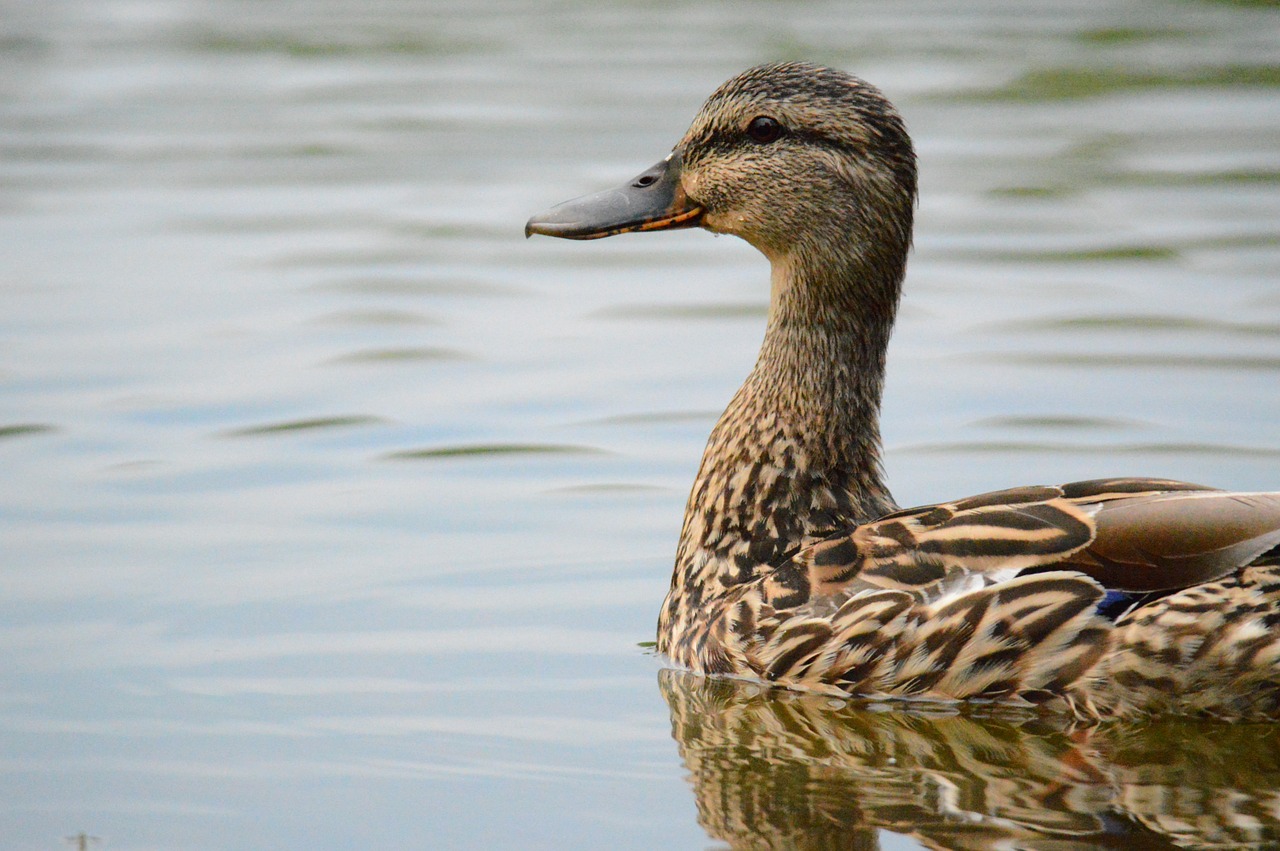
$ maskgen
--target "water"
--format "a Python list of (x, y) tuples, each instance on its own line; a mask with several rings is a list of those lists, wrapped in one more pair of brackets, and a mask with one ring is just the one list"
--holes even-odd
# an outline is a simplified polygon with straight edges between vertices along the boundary
[[(1266, 3), (1082, 2), (869, 5), (506, 3), (11, 0), (0, 5), (0, 616), (0, 846), (55, 849), (82, 832), (108, 848), (620, 848), (950, 846), (1002, 834), (1077, 847), (1274, 842), (1278, 751), (1270, 726), (1234, 734), (1208, 724), (1080, 735), (1019, 720), (870, 715), (673, 676), (644, 652), (665, 587), (685, 495), (709, 426), (751, 364), (763, 325), (767, 268), (747, 245), (694, 231), (583, 244), (521, 239), (524, 219), (552, 203), (629, 177), (665, 154), (714, 85), (759, 60), (802, 57), (851, 69), (879, 84), (904, 112), (923, 159), (920, 219), (884, 406), (888, 470), (900, 503), (921, 503), (1008, 485), (1125, 473), (1170, 476), (1241, 489), (1280, 488), (1279, 375), (1280, 11)], [(884, 809), (904, 784), (924, 796), (906, 809)]]

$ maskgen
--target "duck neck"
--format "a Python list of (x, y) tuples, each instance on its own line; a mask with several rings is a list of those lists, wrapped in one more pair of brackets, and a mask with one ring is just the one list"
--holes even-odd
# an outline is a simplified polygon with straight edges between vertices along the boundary
[(895, 509), (882, 469), (879, 419), (886, 351), (905, 268), (905, 245), (894, 262), (877, 263), (875, 257), (806, 255), (802, 249), (774, 260), (769, 320), (757, 364), (712, 431), (686, 510), (669, 604), (673, 598), (692, 606), (756, 578), (801, 546)]

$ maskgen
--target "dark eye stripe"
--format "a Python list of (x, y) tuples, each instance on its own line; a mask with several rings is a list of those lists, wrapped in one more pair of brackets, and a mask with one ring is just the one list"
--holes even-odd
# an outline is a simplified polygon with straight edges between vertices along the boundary
[[(730, 155), (743, 147), (745, 143), (750, 146), (764, 144), (751, 137), (749, 131), (720, 126), (708, 128), (688, 142), (685, 149), (686, 163), (699, 159), (703, 156)], [(835, 139), (811, 130), (787, 127), (780, 125), (783, 130), (779, 137), (785, 136), (789, 142), (828, 148), (834, 148), (848, 154), (859, 156), (865, 153), (865, 146)]]

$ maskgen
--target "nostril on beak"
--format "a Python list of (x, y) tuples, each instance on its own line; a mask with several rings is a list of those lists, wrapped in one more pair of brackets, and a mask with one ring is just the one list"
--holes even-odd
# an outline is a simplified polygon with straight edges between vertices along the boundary
[(636, 180), (633, 184), (633, 187), (638, 188), (644, 188), (649, 186), (656, 182), (657, 177), (653, 175), (643, 175)]

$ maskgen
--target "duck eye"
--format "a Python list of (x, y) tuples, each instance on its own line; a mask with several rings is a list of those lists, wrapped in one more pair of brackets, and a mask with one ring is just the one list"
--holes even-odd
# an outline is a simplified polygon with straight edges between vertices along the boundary
[(759, 143), (765, 144), (773, 142), (781, 136), (784, 129), (780, 122), (770, 116), (758, 116), (749, 123), (746, 131), (750, 138)]

